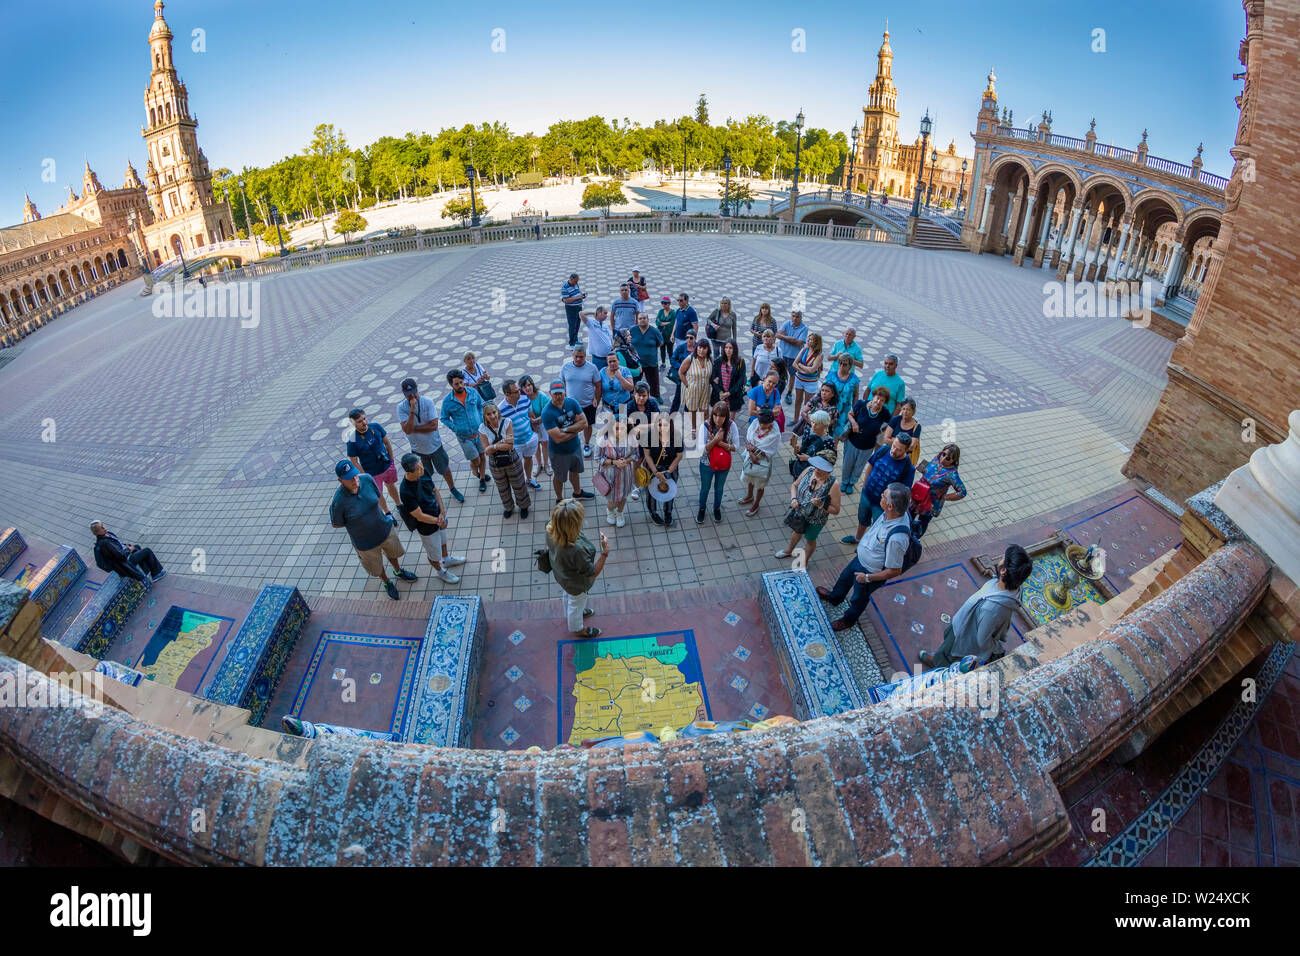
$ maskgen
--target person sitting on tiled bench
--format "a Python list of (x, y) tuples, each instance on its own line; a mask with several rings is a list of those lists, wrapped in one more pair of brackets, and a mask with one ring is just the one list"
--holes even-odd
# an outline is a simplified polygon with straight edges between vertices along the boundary
[(123, 542), (115, 535), (107, 530), (101, 520), (91, 523), (91, 529), (96, 537), (94, 556), (97, 567), (106, 572), (115, 572), (121, 576), (133, 578), (147, 585), (161, 579), (166, 573), (151, 549)]

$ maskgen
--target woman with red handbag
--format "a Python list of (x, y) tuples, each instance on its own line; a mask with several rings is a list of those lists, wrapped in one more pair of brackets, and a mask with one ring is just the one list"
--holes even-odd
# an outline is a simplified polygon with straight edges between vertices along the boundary
[(732, 456), (736, 451), (740, 441), (737, 427), (731, 419), (731, 409), (725, 401), (719, 401), (714, 405), (704, 426), (705, 444), (700, 462), (701, 486), (698, 503), (697, 523), (702, 524), (705, 519), (708, 492), (712, 484), (714, 494), (713, 516), (716, 523), (722, 521), (721, 504), (724, 486), (732, 464)]

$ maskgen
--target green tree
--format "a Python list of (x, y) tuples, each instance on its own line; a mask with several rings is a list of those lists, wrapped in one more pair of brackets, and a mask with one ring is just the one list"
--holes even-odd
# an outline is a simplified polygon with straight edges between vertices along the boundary
[(442, 209), (442, 216), (448, 218), (459, 218), (463, 225), (473, 214), (471, 200), (467, 197), (455, 197), (446, 202)]
[(729, 191), (725, 184), (719, 188), (718, 194), (720, 198), (720, 211), (726, 211), (729, 203), (733, 214), (743, 205), (753, 200), (753, 196), (748, 183), (732, 180)]
[(695, 112), (695, 122), (703, 126), (709, 126), (709, 117), (707, 100), (705, 94), (701, 93), (697, 100)]
[(622, 190), (622, 186), (616, 182), (608, 183), (592, 183), (585, 187), (580, 206), (584, 209), (603, 209), (607, 217), (612, 205), (626, 204), (628, 202)]
[(334, 223), (335, 231), (343, 233), (346, 242), (351, 233), (365, 230), (368, 224), (366, 219), (356, 212), (346, 211), (339, 214)]

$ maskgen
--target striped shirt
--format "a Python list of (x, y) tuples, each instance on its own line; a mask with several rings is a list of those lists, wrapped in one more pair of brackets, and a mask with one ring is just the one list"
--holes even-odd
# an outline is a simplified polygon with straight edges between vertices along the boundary
[(530, 442), (535, 434), (529, 420), (529, 413), (531, 406), (530, 400), (521, 393), (516, 404), (512, 407), (507, 400), (503, 399), (497, 403), (503, 417), (512, 422), (516, 444), (521, 446)]
[[(575, 296), (583, 295), (579, 286), (580, 285), (567, 282), (562, 285), (561, 294), (562, 300)], [(581, 301), (575, 302), (562, 302), (567, 309), (580, 309), (582, 305)]]
[(625, 300), (619, 299), (614, 301), (610, 308), (610, 312), (613, 316), (616, 331), (622, 331), (629, 328), (635, 324), (637, 309), (637, 301), (632, 298)]

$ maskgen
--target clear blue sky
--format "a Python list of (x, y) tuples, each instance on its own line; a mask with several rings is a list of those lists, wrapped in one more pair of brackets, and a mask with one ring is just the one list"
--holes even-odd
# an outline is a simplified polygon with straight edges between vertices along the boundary
[[(936, 117), (935, 137), (942, 148), (953, 138), (965, 154), (989, 66), (996, 70), (1000, 104), (1013, 108), (1018, 126), (1051, 108), (1056, 132), (1082, 137), (1094, 115), (1100, 140), (1135, 147), (1147, 127), (1151, 154), (1189, 163), (1202, 140), (1206, 170), (1227, 175), (1238, 114), (1232, 98), (1241, 90), (1236, 52), (1246, 24), (1240, 4), (1229, 0), (1099, 0), (1091, 5), (1003, 0), (913, 3), (855, 0), (705, 4), (666, 0), (613, 13), (605, 3), (552, 4), (514, 0), (488, 4), (336, 0), (169, 0), (164, 13), (175, 36), (175, 60), (200, 123), (198, 137), (214, 168), (265, 165), (304, 148), (316, 123), (333, 122), (355, 147), (381, 136), (501, 119), (517, 132), (543, 132), (554, 119), (602, 115), (649, 123), (691, 112), (699, 92), (707, 93), (712, 121), (754, 113), (789, 119), (802, 107), (811, 126), (846, 131), (861, 115), (885, 18), (889, 18), (902, 131), (910, 139), (926, 106)], [(84, 156), (108, 186), (119, 186), (129, 156), (143, 176), (142, 96), (149, 74), (147, 36), (153, 19), (152, 0), (48, 0), (8, 6), (0, 42), (0, 223), (20, 222), (24, 189), (45, 213), (57, 208), (71, 183), (79, 194)], [(57, 182), (41, 181), (44, 159), (56, 160)], [(1106, 52), (1092, 53), (1093, 29), (1105, 29)], [(806, 53), (791, 51), (794, 29), (806, 31)], [(194, 29), (205, 30), (206, 53), (191, 50)], [(495, 29), (504, 30), (505, 52), (491, 52)]]

